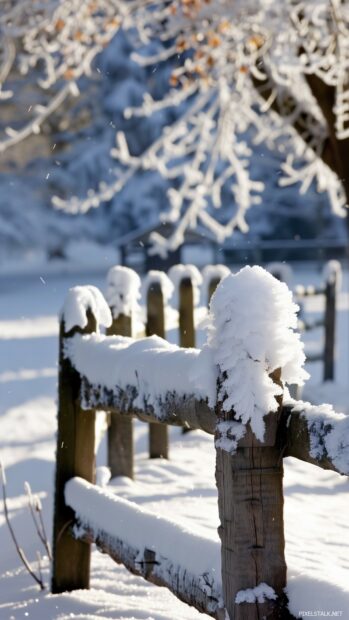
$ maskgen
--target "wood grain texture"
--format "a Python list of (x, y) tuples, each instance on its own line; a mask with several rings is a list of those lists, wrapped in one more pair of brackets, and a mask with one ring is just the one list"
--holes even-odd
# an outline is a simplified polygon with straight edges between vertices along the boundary
[(74, 519), (74, 513), (64, 502), (64, 488), (67, 481), (74, 476), (79, 476), (90, 482), (94, 482), (95, 476), (95, 459), (94, 455), (95, 441), (95, 412), (83, 410), (80, 405), (80, 391), (81, 383), (79, 374), (71, 365), (70, 361), (64, 357), (64, 341), (78, 333), (93, 333), (96, 329), (96, 321), (92, 314), (87, 312), (88, 323), (85, 329), (75, 328), (66, 334), (63, 321), (60, 327), (58, 418), (54, 508), (53, 539), (53, 563), (51, 587), (52, 593), (56, 593), (89, 587), (90, 563), (90, 546), (74, 540), (69, 535), (69, 527)]
[[(113, 411), (110, 415), (108, 430), (108, 465), (110, 469), (112, 478), (119, 476), (125, 476), (133, 480), (134, 474), (133, 422), (132, 417), (122, 417), (117, 411)], [(107, 335), (118, 335), (128, 337), (132, 337), (132, 317), (121, 313), (117, 318), (113, 318), (112, 324), (107, 330)]]
[[(149, 288), (147, 294), (147, 311), (146, 336), (156, 335), (165, 339), (165, 314), (163, 294), (159, 283), (152, 283)], [(162, 425), (151, 423), (149, 426), (149, 458), (169, 458), (169, 451), (168, 430), (166, 425)]]

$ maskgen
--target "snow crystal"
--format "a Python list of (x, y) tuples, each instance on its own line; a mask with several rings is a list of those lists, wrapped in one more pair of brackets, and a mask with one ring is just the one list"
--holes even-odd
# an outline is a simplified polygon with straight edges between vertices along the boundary
[(123, 266), (114, 266), (109, 271), (107, 275), (107, 285), (106, 298), (115, 320), (121, 313), (130, 317), (136, 308), (137, 302), (140, 297), (140, 291), (139, 291), (141, 283), (139, 276), (134, 270)]
[(292, 302), (292, 294), (286, 284), (280, 282), (260, 266), (251, 267), (247, 266), (234, 275), (230, 275), (223, 280), (213, 295), (210, 306), (210, 325), (208, 325), (208, 346), (212, 348), (214, 361), (218, 366), (222, 374), (223, 380), (220, 392), (225, 412), (234, 409), (237, 418), (245, 424), (249, 422), (257, 438), (262, 441), (264, 436), (264, 416), (269, 412), (275, 412), (278, 408), (276, 397), (282, 393), (282, 388), (273, 382), (270, 375), (274, 370), (281, 368), (283, 382), (302, 384), (308, 376), (303, 367), (305, 358), (299, 334), (294, 331), (297, 327), (297, 314), (298, 306)]
[(345, 475), (349, 475), (349, 416), (342, 413), (336, 413), (331, 404), (313, 405), (307, 402), (297, 401), (291, 412), (300, 412), (303, 418), (306, 420), (309, 432), (310, 442), (310, 456), (315, 459), (320, 459), (328, 455), (338, 471)]
[(148, 291), (151, 285), (157, 283), (160, 285), (162, 292), (163, 296), (164, 304), (169, 301), (173, 293), (174, 288), (171, 281), (165, 272), (156, 270), (150, 270), (147, 274), (142, 283), (142, 296), (143, 300), (146, 300)]
[(197, 577), (204, 575), (209, 577), (209, 582), (214, 583), (220, 588), (221, 574), (220, 542), (198, 534), (161, 515), (161, 507), (156, 514), (105, 489), (91, 484), (80, 478), (73, 478), (65, 486), (65, 501), (76, 513), (77, 517), (81, 523), (94, 531), (96, 536), (100, 531), (112, 537), (121, 539), (141, 553), (147, 548), (155, 550), (158, 555), (185, 569)]
[(341, 289), (342, 285), (342, 270), (340, 262), (336, 260), (329, 260), (324, 266), (322, 274), (324, 279), (326, 283), (330, 283), (334, 281), (336, 282), (336, 289), (338, 293)]
[(240, 590), (236, 595), (235, 599), (235, 603), (239, 604), (244, 603), (253, 603), (257, 602), (259, 603), (263, 603), (267, 600), (273, 600), (277, 599), (277, 595), (272, 587), (263, 582), (262, 581), (259, 585), (253, 588), (249, 588), (244, 590)]
[(221, 280), (227, 276), (231, 273), (230, 269), (225, 265), (221, 264), (214, 265), (208, 265), (203, 269), (202, 274), (202, 280), (203, 278), (202, 287), (202, 305), (207, 306), (209, 301), (208, 296), (209, 292), (209, 288), (210, 282), (214, 279), (219, 279)]
[(165, 399), (169, 392), (206, 399), (211, 403), (215, 403), (215, 382), (216, 372), (210, 355), (193, 348), (182, 349), (157, 336), (153, 336), (136, 340), (120, 336), (106, 336), (98, 334), (84, 336), (78, 335), (66, 342), (65, 355), (70, 358), (74, 367), (93, 385), (101, 385), (113, 391), (117, 388), (125, 390), (131, 386), (136, 386), (138, 395), (133, 405), (143, 408), (145, 401), (157, 411), (159, 403)]
[(196, 266), (189, 264), (177, 264), (170, 268), (168, 275), (174, 286), (174, 293), (172, 301), (172, 305), (177, 308), (179, 307), (179, 290), (180, 284), (183, 279), (190, 279), (192, 284), (193, 290), (193, 301), (195, 306), (199, 303), (200, 295), (200, 287), (202, 283), (202, 277), (199, 271)]
[(87, 311), (90, 310), (96, 319), (97, 326), (102, 325), (106, 327), (110, 326), (112, 322), (112, 317), (108, 305), (99, 289), (91, 285), (86, 286), (77, 286), (69, 289), (61, 313), (61, 319), (65, 324), (65, 331), (68, 332), (75, 327), (79, 327), (83, 330), (87, 325)]

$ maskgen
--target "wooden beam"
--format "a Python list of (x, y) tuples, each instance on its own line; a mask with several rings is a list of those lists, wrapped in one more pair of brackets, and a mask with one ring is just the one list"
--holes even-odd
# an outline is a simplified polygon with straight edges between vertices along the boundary
[(81, 404), (84, 409), (106, 410), (119, 412), (122, 417), (128, 417), (133, 416), (144, 422), (152, 423), (158, 426), (160, 417), (162, 425), (186, 426), (191, 429), (200, 429), (212, 435), (215, 433), (216, 419), (214, 409), (209, 406), (206, 401), (196, 399), (193, 395), (179, 396), (174, 393), (170, 393), (164, 402), (158, 405), (161, 409), (161, 416), (154, 411), (153, 405), (145, 403), (141, 410), (134, 405), (138, 395), (136, 386), (131, 386), (126, 390), (122, 390), (117, 387), (113, 390), (91, 385), (86, 378), (82, 378), (81, 389)]
[[(219, 610), (221, 595), (221, 582), (213, 567), (219, 562), (220, 548), (219, 543), (196, 537), (194, 532), (189, 532), (167, 519), (158, 520), (158, 515), (120, 498), (115, 494), (84, 483), (79, 478), (70, 481), (66, 489), (66, 499), (71, 508), (76, 512), (76, 526), (70, 529), (71, 534), (87, 544), (95, 543), (100, 550), (107, 554), (116, 562), (123, 565), (132, 573), (141, 577), (154, 584), (168, 588), (181, 601), (214, 618), (224, 620), (223, 610)], [(196, 574), (188, 567), (180, 565), (177, 553), (179, 540), (182, 549), (192, 549), (196, 556), (202, 553), (208, 568), (203, 574)], [(130, 543), (130, 522), (138, 532), (142, 532), (141, 541)], [(147, 548), (148, 530), (155, 527), (155, 533)], [(156, 532), (157, 526), (161, 533), (159, 542)], [(93, 511), (89, 510), (88, 506), (93, 506)], [(83, 506), (88, 507), (85, 514)]]
[[(345, 428), (347, 417), (342, 414), (326, 413), (320, 408), (300, 401), (284, 407), (282, 415), (283, 437), (283, 457), (290, 456), (317, 466), (323, 469), (334, 471), (342, 475), (349, 475), (349, 449), (344, 442), (342, 448), (340, 444), (340, 433), (337, 426), (338, 444), (337, 460), (333, 458), (329, 452), (327, 440), (331, 432), (335, 431), (337, 425), (343, 425), (343, 437), (347, 433), (348, 423)], [(339, 461), (348, 463), (347, 467), (339, 467)]]

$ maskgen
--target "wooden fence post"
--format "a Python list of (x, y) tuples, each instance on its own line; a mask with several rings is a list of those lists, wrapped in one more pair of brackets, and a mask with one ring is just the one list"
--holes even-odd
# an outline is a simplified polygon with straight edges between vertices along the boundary
[(96, 320), (91, 311), (87, 310), (87, 326), (83, 329), (75, 327), (66, 333), (63, 319), (60, 326), (58, 414), (54, 512), (53, 535), (53, 565), (51, 589), (52, 593), (59, 593), (72, 590), (89, 588), (90, 562), (90, 545), (74, 539), (69, 532), (69, 527), (74, 521), (74, 512), (65, 504), (64, 495), (64, 489), (66, 482), (76, 475), (90, 482), (95, 482), (95, 411), (83, 411), (80, 406), (80, 389), (81, 381), (79, 373), (72, 367), (69, 359), (64, 356), (64, 344), (77, 333), (86, 334), (96, 332)]
[(181, 280), (179, 287), (179, 343), (181, 347), (195, 347), (195, 335), (194, 312), (194, 292), (192, 280), (188, 277), (186, 277)]
[(222, 279), (218, 277), (214, 277), (210, 279), (208, 287), (208, 299), (207, 297), (208, 306), (209, 306), (211, 298), (215, 291), (221, 280)]
[[(270, 620), (292, 618), (286, 608), (287, 601), (283, 590), (286, 585), (286, 566), (284, 554), (283, 491), (283, 469), (281, 449), (278, 445), (277, 432), (279, 415), (272, 413), (265, 417), (266, 427), (265, 440), (263, 444), (255, 438), (249, 426), (245, 435), (240, 441), (234, 454), (216, 446), (216, 476), (220, 522), (219, 533), (221, 541), (223, 598), (230, 620), (257, 620), (264, 617)], [(265, 600), (265, 602), (236, 602), (237, 593), (265, 583), (272, 588), (277, 596), (275, 600)], [(223, 410), (222, 403), (218, 401), (217, 408), (218, 421), (234, 420), (234, 411), (227, 413)], [(219, 423), (215, 437), (219, 438)]]
[[(160, 282), (151, 283), (147, 292), (147, 313), (146, 336), (156, 335), (165, 338), (165, 317), (164, 300)], [(168, 429), (166, 424), (156, 423), (149, 423), (149, 458), (164, 458), (168, 459)]]
[(325, 295), (325, 333), (324, 356), (324, 368), (323, 381), (334, 380), (335, 348), (335, 336), (336, 314), (336, 297), (337, 285), (336, 278), (334, 277), (326, 282)]
[[(110, 469), (112, 478), (118, 476), (124, 476), (134, 479), (134, 470), (133, 425), (133, 421), (131, 417), (122, 416), (115, 412), (110, 413), (108, 431), (108, 466)], [(113, 318), (112, 324), (107, 330), (107, 335), (111, 335), (132, 336), (132, 317), (121, 313), (117, 318)]]

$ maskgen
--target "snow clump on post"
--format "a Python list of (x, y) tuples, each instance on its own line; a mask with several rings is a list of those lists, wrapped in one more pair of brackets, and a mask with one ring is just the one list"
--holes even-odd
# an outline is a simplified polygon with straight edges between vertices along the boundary
[(142, 283), (142, 296), (145, 300), (149, 289), (153, 284), (159, 284), (162, 292), (164, 303), (169, 301), (173, 293), (174, 287), (171, 281), (165, 272), (157, 270), (150, 270), (147, 274)]
[(77, 286), (69, 289), (61, 313), (61, 319), (64, 323), (66, 333), (75, 327), (83, 329), (87, 326), (88, 322), (87, 313), (90, 310), (97, 322), (97, 326), (101, 325), (107, 327), (111, 326), (112, 318), (110, 310), (101, 292), (94, 286), (89, 285), (87, 286)]
[(210, 321), (208, 325), (208, 345), (212, 351), (213, 359), (220, 369), (221, 381), (218, 397), (222, 400), (224, 412), (234, 410), (236, 418), (244, 424), (249, 422), (257, 439), (263, 442), (265, 426), (263, 418), (268, 412), (276, 412), (279, 406), (276, 398), (283, 393), (282, 387), (274, 382), (270, 375), (280, 367), (282, 384), (291, 383), (303, 384), (308, 375), (303, 368), (305, 357), (299, 334), (294, 331), (297, 326), (297, 314), (298, 306), (292, 301), (292, 294), (287, 285), (279, 281), (261, 267), (257, 266), (252, 267), (246, 266), (235, 275), (228, 275), (221, 283), (212, 298), (210, 306)]
[(174, 296), (173, 305), (177, 308), (179, 301), (178, 302), (179, 294), (179, 289), (181, 282), (185, 279), (190, 279), (193, 289), (193, 296), (194, 306), (198, 305), (200, 297), (200, 287), (202, 283), (202, 277), (198, 269), (195, 265), (187, 264), (177, 264), (170, 268), (168, 275), (174, 286)]
[(140, 297), (140, 288), (141, 282), (137, 273), (128, 267), (120, 266), (114, 266), (109, 271), (107, 275), (107, 284), (106, 299), (112, 311), (113, 317), (115, 320), (122, 314), (127, 316), (131, 316), (136, 307), (137, 302)]

